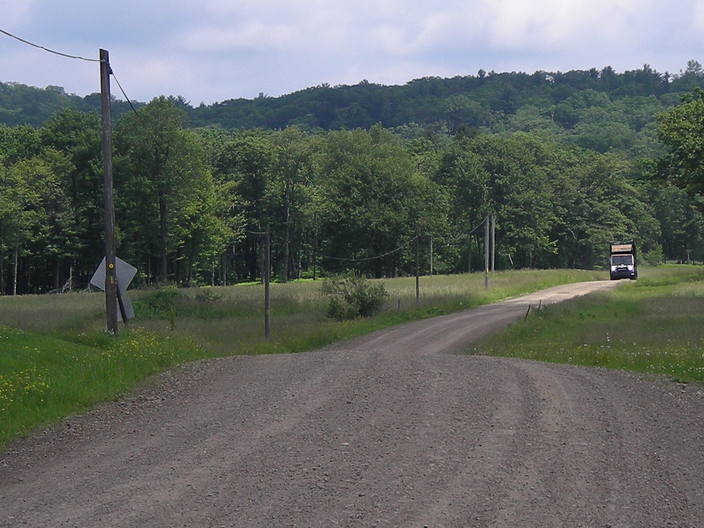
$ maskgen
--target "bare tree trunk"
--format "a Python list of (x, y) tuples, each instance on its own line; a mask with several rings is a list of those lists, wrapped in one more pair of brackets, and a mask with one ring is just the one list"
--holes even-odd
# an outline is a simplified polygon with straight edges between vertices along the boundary
[(5, 256), (4, 254), (0, 254), (0, 295), (4, 295), (5, 293)]
[(55, 289), (58, 290), (61, 288), (60, 274), (61, 268), (60, 263), (60, 259), (57, 255), (55, 270)]
[(284, 217), (285, 231), (284, 250), (282, 272), (282, 276), (281, 278), (283, 282), (287, 282), (289, 278), (290, 250), (290, 218), (292, 183), (288, 177), (285, 184), (284, 203)]
[(13, 284), (13, 296), (17, 296), (18, 274), (18, 266), (19, 250), (19, 246), (16, 244), (14, 252), (14, 261)]
[(160, 266), (159, 280), (164, 282), (167, 280), (168, 272), (167, 249), (167, 209), (165, 195), (160, 191), (159, 196), (160, 231), (160, 241), (161, 245), (160, 250), (161, 268)]

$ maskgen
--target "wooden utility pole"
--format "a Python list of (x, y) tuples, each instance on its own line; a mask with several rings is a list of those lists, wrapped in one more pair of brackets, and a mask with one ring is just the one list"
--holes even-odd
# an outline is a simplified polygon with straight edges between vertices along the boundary
[(430, 249), (429, 266), (429, 275), (432, 276), (433, 274), (433, 239), (431, 235), (430, 240), (430, 246), (429, 251)]
[(265, 337), (268, 341), (270, 338), (270, 275), (271, 265), (270, 261), (271, 249), (270, 228), (268, 224), (265, 232), (264, 257), (264, 268), (263, 272), (264, 286), (264, 325)]
[(416, 296), (416, 303), (419, 303), (419, 286), (420, 264), (420, 255), (419, 246), (420, 232), (420, 228), (417, 224), (416, 229), (416, 240), (415, 244), (416, 254), (415, 284)]
[(314, 238), (313, 245), (313, 280), (316, 281), (316, 270), (318, 254), (318, 232), (317, 217), (317, 213), (314, 213), (313, 222), (314, 226), (313, 227), (313, 234)]
[(493, 213), (491, 216), (491, 268), (492, 274), (495, 270), (495, 227), (496, 229), (495, 222), (495, 216)]
[(488, 289), (489, 285), (489, 254), (490, 232), (490, 218), (488, 215), (485, 220), (485, 240), (484, 244), (485, 264), (485, 289)]
[(118, 331), (117, 312), (117, 285), (115, 261), (115, 248), (114, 229), (115, 219), (113, 195), (112, 158), (112, 133), (110, 98), (110, 75), (109, 54), (107, 50), (100, 49), (101, 108), (102, 122), (102, 146), (104, 181), (104, 211), (105, 231), (104, 236), (106, 264), (105, 291), (107, 331), (117, 336)]

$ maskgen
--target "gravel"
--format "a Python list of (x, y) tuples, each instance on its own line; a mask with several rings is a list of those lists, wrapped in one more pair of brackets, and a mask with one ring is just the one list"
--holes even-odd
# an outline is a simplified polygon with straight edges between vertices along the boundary
[(157, 376), (130, 397), (97, 408), (11, 445), (0, 457), (0, 527), (272, 527), (396, 526), (421, 527), (704, 527), (704, 392), (701, 388), (614, 371), (460, 354), (472, 342), (524, 315), (528, 303), (549, 303), (615, 285), (609, 281), (565, 286), (470, 311), (399, 326), (319, 351), (294, 355), (235, 357), (193, 363)]

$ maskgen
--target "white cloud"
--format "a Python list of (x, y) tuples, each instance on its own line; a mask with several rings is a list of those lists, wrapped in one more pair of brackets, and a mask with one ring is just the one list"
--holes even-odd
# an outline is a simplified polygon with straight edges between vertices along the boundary
[(542, 0), (538, 2), (531, 2), (523, 0), (504, 0), (492, 1), (486, 0), (482, 3), (485, 11), (492, 43), (498, 47), (515, 48), (527, 46), (547, 48), (564, 45), (612, 42), (621, 40), (630, 35), (633, 28), (638, 26), (643, 14), (647, 14), (650, 8), (655, 4), (654, 0)]
[[(191, 0), (125, 0), (122, 11), (115, 12), (107, 31), (91, 31), (93, 20), (114, 10), (108, 3), (72, 0), (69, 8), (33, 0), (0, 0), (1, 27), (45, 45), (76, 53), (101, 46), (110, 49), (113, 66), (131, 97), (147, 100), (158, 94), (181, 94), (194, 101), (210, 102), (227, 97), (254, 96), (260, 91), (277, 95), (323, 82), (354, 84), (365, 78), (373, 82), (401, 84), (415, 78), (430, 75), (466, 75), (479, 69), (528, 71), (613, 66), (620, 70), (636, 68), (647, 62), (660, 71), (678, 71), (691, 57), (704, 62), (704, 47), (699, 36), (704, 29), (704, 0), (675, 0), (674, 5), (655, 0), (446, 0), (437, 3), (424, 0), (202, 0), (196, 3)], [(29, 63), (18, 60), (24, 51), (20, 43), (0, 40), (0, 66), (3, 78), (37, 85), (58, 84), (83, 95), (95, 90), (92, 68), (86, 75), (59, 59), (35, 54)], [(137, 19), (129, 12), (140, 12)]]
[(12, 32), (12, 27), (26, 22), (31, 11), (35, 3), (35, 0), (0, 0), (0, 12), (2, 15), (2, 20), (3, 28), (11, 32)]
[(187, 31), (184, 36), (178, 38), (186, 49), (199, 52), (237, 50), (287, 50), (300, 45), (302, 39), (297, 28), (283, 24), (268, 24), (252, 21), (238, 26), (220, 27), (207, 26)]

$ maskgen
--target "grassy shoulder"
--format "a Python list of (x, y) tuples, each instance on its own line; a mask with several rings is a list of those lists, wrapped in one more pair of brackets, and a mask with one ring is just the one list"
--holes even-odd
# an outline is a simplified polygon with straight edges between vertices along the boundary
[(498, 272), (491, 278), (491, 287), (486, 291), (482, 274), (421, 277), (421, 302), (415, 303), (415, 281), (411, 277), (383, 281), (390, 293), (389, 301), (382, 312), (373, 317), (339, 322), (325, 318), (325, 301), (321, 296), (319, 283), (297, 283), (272, 285), (272, 308), (273, 339), (265, 341), (262, 336), (261, 287), (202, 288), (164, 293), (149, 291), (133, 293), (140, 318), (114, 339), (101, 330), (104, 324), (100, 311), (102, 298), (101, 294), (73, 294), (61, 296), (25, 296), (17, 298), (0, 298), (0, 372), (0, 445), (41, 425), (55, 422), (68, 415), (83, 411), (98, 402), (117, 398), (133, 389), (144, 378), (173, 366), (194, 360), (236, 354), (294, 353), (314, 349), (401, 323), (450, 313), (513, 296), (568, 282), (603, 279), (604, 272), (572, 270)]
[(97, 402), (112, 399), (131, 390), (141, 379), (186, 361), (207, 357), (209, 353), (190, 340), (168, 336), (157, 336), (136, 328), (113, 339), (105, 334), (84, 335), (71, 342), (49, 336), (32, 334), (15, 328), (0, 327), (0, 447), (10, 439), (27, 432), (42, 424), (52, 423), (66, 416), (90, 408)]
[(601, 367), (664, 375), (674, 380), (704, 382), (704, 268), (688, 266), (665, 266), (643, 274), (641, 279), (634, 283), (627, 283), (616, 289), (533, 311), (527, 318), (512, 325), (505, 331), (489, 338), (472, 349), (473, 353), (530, 359), (552, 362)]

